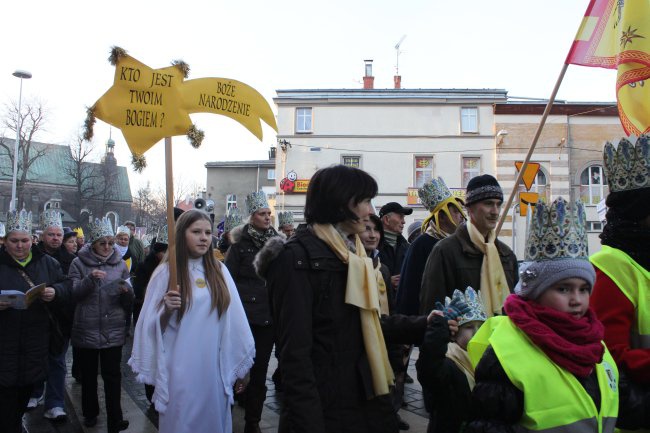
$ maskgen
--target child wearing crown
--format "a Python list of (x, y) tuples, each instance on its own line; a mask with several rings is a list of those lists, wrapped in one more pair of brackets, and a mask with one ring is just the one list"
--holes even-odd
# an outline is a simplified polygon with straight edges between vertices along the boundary
[(541, 202), (537, 202), (526, 243), (526, 261), (514, 294), (507, 297), (504, 307), (507, 316), (493, 317), (484, 324), (469, 344), (468, 351), (474, 365), (476, 382), (472, 395), (473, 418), (464, 432), (505, 431), (527, 431), (614, 432), (618, 417), (624, 424), (637, 415), (648, 413), (648, 396), (631, 392), (627, 384), (619, 380), (618, 368), (603, 341), (604, 328), (588, 304), (596, 273), (588, 260), (584, 207), (578, 200), (572, 208), (560, 197), (549, 206)]
[(428, 389), (434, 390), (435, 406), (439, 415), (430, 417), (428, 431), (439, 433), (458, 433), (468, 419), (471, 396), (471, 392), (475, 384), (474, 371), (467, 352), (467, 344), (485, 321), (486, 316), (481, 297), (473, 288), (468, 287), (464, 293), (459, 290), (455, 290), (451, 299), (447, 296), (444, 306), (438, 302), (434, 312), (438, 314), (429, 325), (420, 348), (420, 355), (416, 365), (419, 382)]

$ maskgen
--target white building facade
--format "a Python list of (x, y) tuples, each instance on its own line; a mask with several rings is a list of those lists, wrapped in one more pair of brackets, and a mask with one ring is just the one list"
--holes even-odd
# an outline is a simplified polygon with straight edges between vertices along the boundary
[(413, 207), (415, 211), (409, 219), (424, 219), (429, 213), (418, 203), (416, 189), (434, 177), (442, 177), (448, 185), (460, 195), (471, 177), (486, 173), (496, 174), (494, 103), (506, 103), (507, 91), (498, 89), (337, 89), (333, 90), (278, 90), (275, 100), (278, 112), (278, 147), (276, 162), (277, 184), (277, 209), (290, 209), (301, 222), (307, 182), (318, 169), (337, 164), (343, 164), (358, 167), (370, 173), (378, 182), (379, 192), (373, 203), (378, 210), (383, 204), (393, 201)]

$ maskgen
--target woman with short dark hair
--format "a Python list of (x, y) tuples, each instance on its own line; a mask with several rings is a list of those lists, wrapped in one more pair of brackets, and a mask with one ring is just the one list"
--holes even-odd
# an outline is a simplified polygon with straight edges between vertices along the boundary
[(276, 251), (263, 259), (262, 254), (258, 255), (257, 269), (267, 280), (277, 333), (285, 408), (280, 418), (280, 431), (339, 432), (398, 432), (388, 391), (394, 379), (388, 359), (379, 319), (378, 277), (358, 235), (364, 231), (372, 208), (370, 201), (377, 193), (377, 184), (371, 176), (359, 169), (339, 165), (318, 170), (311, 179), (306, 199), (305, 214), (307, 224), (299, 227), (293, 237)]

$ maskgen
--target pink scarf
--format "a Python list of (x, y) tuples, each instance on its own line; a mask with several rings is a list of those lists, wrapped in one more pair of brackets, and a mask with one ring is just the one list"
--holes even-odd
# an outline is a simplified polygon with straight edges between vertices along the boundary
[(561, 312), (555, 309), (543, 306), (531, 300), (526, 300), (514, 294), (507, 297), (504, 307), (506, 313), (516, 326), (520, 329), (554, 362), (577, 376), (586, 377), (590, 374), (596, 364), (602, 361), (604, 350), (602, 342), (604, 335), (604, 328), (602, 324), (597, 318), (593, 310), (589, 308), (584, 316), (578, 319), (567, 313)]

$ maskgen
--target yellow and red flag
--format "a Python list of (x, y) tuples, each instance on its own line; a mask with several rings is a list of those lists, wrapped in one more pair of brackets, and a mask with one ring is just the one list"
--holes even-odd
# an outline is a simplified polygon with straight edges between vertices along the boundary
[(591, 0), (565, 63), (618, 70), (616, 88), (619, 115), (622, 125), (628, 135), (646, 133), (650, 131), (650, 0)]

